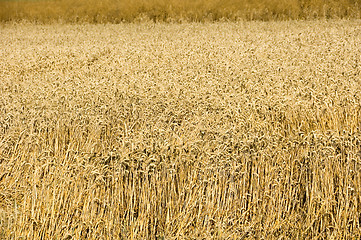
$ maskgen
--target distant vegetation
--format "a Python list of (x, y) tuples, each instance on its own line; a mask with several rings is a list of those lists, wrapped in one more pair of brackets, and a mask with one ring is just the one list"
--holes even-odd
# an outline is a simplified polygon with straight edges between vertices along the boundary
[(293, 19), (346, 18), (360, 18), (361, 8), (360, 0), (245, 0), (145, 0), (106, 0), (102, 1), (92, 0), (81, 0), (77, 1), (63, 0), (55, 0), (51, 1), (0, 1), (0, 21), (12, 21), (27, 20), (47, 23), (56, 21), (69, 22), (112, 23), (142, 21), (146, 20), (166, 22), (201, 21), (236, 20), (280, 20)]

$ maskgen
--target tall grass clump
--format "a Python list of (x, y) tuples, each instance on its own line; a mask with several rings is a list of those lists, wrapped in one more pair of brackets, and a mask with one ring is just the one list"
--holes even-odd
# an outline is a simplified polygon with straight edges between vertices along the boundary
[(62, 0), (34, 1), (20, 1), (4, 0), (0, 2), (0, 21), (13, 21), (26, 20), (46, 23), (55, 21), (103, 23), (107, 22), (111, 23), (141, 21), (147, 20), (167, 22), (202, 21), (235, 20), (280, 20), (293, 19), (346, 18), (360, 18), (361, 6), (359, 2), (355, 0), (328, 0), (324, 1), (318, 0), (259, 0), (255, 1), (247, 0), (213, 0), (209, 1), (201, 0), (186, 0), (182, 1), (178, 0), (134, 0), (130, 1), (120, 0), (89, 1), (81, 0), (76, 1)]

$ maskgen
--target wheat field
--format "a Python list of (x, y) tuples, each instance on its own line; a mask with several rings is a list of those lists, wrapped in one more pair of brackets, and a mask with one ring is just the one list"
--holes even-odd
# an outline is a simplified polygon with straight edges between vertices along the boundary
[(0, 25), (0, 174), (0, 239), (357, 239), (361, 237), (361, 39), (361, 22), (357, 20), (189, 23), (169, 24), (151, 22), (114, 24), (61, 24), (39, 25), (28, 23), (9, 23)]

